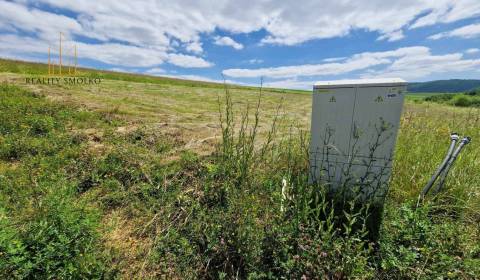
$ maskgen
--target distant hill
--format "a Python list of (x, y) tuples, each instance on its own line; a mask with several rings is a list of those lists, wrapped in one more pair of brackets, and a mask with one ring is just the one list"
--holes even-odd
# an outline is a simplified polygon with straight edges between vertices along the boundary
[(452, 93), (469, 91), (476, 88), (480, 87), (480, 80), (472, 79), (452, 79), (448, 80), (438, 80), (426, 82), (410, 83), (408, 86), (408, 91), (412, 93), (430, 93), (428, 92), (437, 93)]

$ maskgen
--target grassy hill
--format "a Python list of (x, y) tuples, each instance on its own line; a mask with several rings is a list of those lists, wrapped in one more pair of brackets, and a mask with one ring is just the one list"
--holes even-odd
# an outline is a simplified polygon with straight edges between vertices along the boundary
[[(365, 210), (345, 204), (338, 213), (318, 186), (308, 186), (308, 133), (310, 126), (311, 96), (308, 92), (235, 86), (224, 87), (217, 84), (81, 69), (79, 74), (104, 78), (99, 85), (73, 86), (26, 85), (24, 75), (42, 75), (45, 65), (1, 60), (0, 69), (0, 278), (68, 278), (265, 279), (291, 278), (368, 279), (436, 279), (440, 278), (475, 279), (480, 273), (480, 181), (479, 110), (474, 108), (459, 108), (441, 104), (406, 102), (402, 116), (389, 195), (386, 203), (380, 238), (375, 244), (365, 239)], [(435, 198), (428, 198), (422, 207), (416, 207), (418, 193), (440, 162), (448, 145), (451, 130), (471, 136), (473, 141), (460, 156), (448, 178), (445, 191)]]
[(451, 79), (449, 80), (440, 80), (424, 82), (413, 83), (409, 83), (408, 88), (409, 93), (453, 93), (464, 92), (472, 90), (476, 88), (480, 87), (480, 80), (476, 79)]
[[(224, 87), (223, 83), (219, 83), (200, 81), (196, 81), (166, 77), (152, 76), (140, 74), (116, 72), (112, 71), (101, 70), (85, 68), (77, 68), (77, 76), (96, 77), (108, 80), (115, 80), (140, 83), (187, 86), (190, 87), (213, 88), (218, 88), (223, 89)], [(39, 63), (4, 59), (0, 58), (0, 72), (11, 73), (17, 73), (27, 75), (34, 75), (45, 76), (48, 72), (48, 68), (47, 64)], [(269, 88), (270, 91), (285, 93), (306, 93), (302, 90), (280, 89)], [(236, 89), (237, 88), (255, 90), (255, 87), (236, 85), (230, 85), (230, 88)]]

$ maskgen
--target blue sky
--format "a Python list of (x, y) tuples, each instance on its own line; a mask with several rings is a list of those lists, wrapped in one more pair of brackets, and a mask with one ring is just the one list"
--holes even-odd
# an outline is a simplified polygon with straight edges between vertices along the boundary
[(0, 57), (46, 62), (49, 45), (56, 60), (59, 31), (64, 34), (64, 63), (69, 60), (73, 45), (77, 45), (80, 65), (95, 68), (203, 80), (220, 81), (224, 77), (230, 82), (244, 84), (258, 84), (262, 76), (267, 86), (309, 89), (315, 81), (322, 80), (386, 77), (399, 77), (411, 81), (457, 78), (480, 78), (480, 0), (403, 0), (394, 2), (381, 0), (331, 1), (308, 0), (300, 1), (224, 1), (220, 0), (138, 1), (91, 0), (77, 1), (52, 0), (26, 1), (0, 1)]

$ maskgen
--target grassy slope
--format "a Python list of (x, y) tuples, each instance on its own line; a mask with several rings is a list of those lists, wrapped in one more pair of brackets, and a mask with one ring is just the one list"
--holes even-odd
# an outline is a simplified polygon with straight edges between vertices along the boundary
[[(136, 74), (107, 71), (97, 70), (85, 68), (77, 68), (77, 76), (87, 76), (98, 77), (111, 80), (156, 84), (169, 85), (176, 85), (192, 87), (211, 88), (218, 88), (223, 89), (223, 84), (201, 81), (196, 81), (172, 78), (168, 77), (160, 77)], [(47, 65), (42, 63), (37, 63), (4, 59), (0, 58), (0, 72), (19, 73), (31, 75), (45, 75), (48, 71)], [(278, 89), (272, 89), (269, 91), (284, 93), (305, 93), (305, 91), (300, 90)], [(255, 89), (254, 87), (245, 86), (231, 85), (232, 88)]]
[[(70, 108), (67, 119), (59, 119), (58, 123), (66, 125), (67, 134), (82, 139), (72, 147), (74, 161), (61, 168), (59, 178), (66, 177), (80, 193), (66, 196), (77, 203), (83, 201), (101, 213), (100, 237), (96, 240), (102, 244), (106, 252), (105, 262), (127, 278), (137, 275), (177, 274), (156, 263), (161, 256), (156, 255), (157, 236), (163, 234), (167, 224), (157, 217), (167, 212), (158, 202), (169, 203), (179, 195), (186, 196), (191, 191), (177, 189), (172, 186), (183, 186), (177, 174), (189, 179), (195, 171), (190, 169), (195, 159), (188, 151), (193, 150), (206, 155), (213, 151), (214, 136), (219, 134), (217, 96), (223, 93), (223, 85), (112, 73), (101, 73), (105, 79), (100, 86), (72, 87), (24, 86), (21, 82), (24, 74), (41, 74), (45, 66), (0, 60), (0, 80), (12, 82), (51, 100), (38, 106), (49, 108), (59, 103)], [(444, 254), (451, 263), (478, 261), (480, 186), (480, 148), (475, 142), (480, 136), (480, 113), (478, 109), (467, 109), (424, 103), (406, 102), (402, 118), (390, 195), (388, 202), (384, 232), (393, 239), (404, 233), (397, 226), (408, 226), (398, 209), (405, 201), (414, 200), (422, 186), (440, 161), (447, 146), (449, 131), (456, 131), (472, 137), (474, 141), (460, 157), (449, 177), (448, 190), (435, 207), (446, 210), (440, 217), (440, 224), (449, 225), (444, 230), (461, 229), (460, 241), (451, 244), (464, 253), (448, 253), (449, 247), (439, 247), (420, 260), (428, 264), (434, 259), (430, 254)], [(260, 131), (264, 134), (268, 131), (276, 108), (282, 102), (283, 127), (293, 122), (304, 130), (309, 128), (311, 97), (307, 93), (265, 89), (262, 101)], [(54, 152), (43, 154), (43, 145), (21, 151), (19, 158), (14, 160), (6, 155), (0, 163), (0, 171), (9, 178), (8, 184), (16, 184), (15, 171), (25, 176), (23, 189), (28, 190), (29, 178), (51, 173), (51, 166), (30, 168), (36, 161), (61, 162), (68, 160), (68, 156)], [(257, 99), (258, 88), (232, 87), (231, 91), (237, 112), (243, 111)], [(425, 264), (408, 263), (408, 258), (415, 258), (415, 254), (408, 245), (401, 243), (409, 253), (389, 258), (386, 267), (406, 265), (404, 275), (410, 273), (428, 273), (428, 271), (417, 271)], [(6, 210), (13, 218), (24, 217), (28, 219), (38, 206), (16, 206)], [(469, 278), (466, 267), (458, 266), (458, 271), (450, 271), (451, 265), (440, 274), (453, 273), (457, 277)], [(56, 139), (65, 134), (52, 128), (47, 133)], [(158, 188), (165, 189), (171, 188), (171, 198), (166, 198)], [(432, 226), (432, 235), (443, 229)], [(3, 144), (11, 136), (4, 134), (1, 139)], [(33, 115), (41, 118), (44, 114), (41, 110)], [(39, 149), (41, 153), (31, 154), (31, 149)], [(6, 201), (12, 199), (11, 194), (4, 194)], [(67, 174), (72, 170), (76, 171), (71, 179)], [(198, 183), (192, 180), (194, 193)], [(83, 75), (91, 75), (88, 70), (82, 70)], [(15, 104), (15, 97), (8, 97)], [(27, 133), (20, 131), (18, 137)], [(26, 194), (17, 194), (25, 199)], [(32, 125), (26, 120), (26, 127)]]
[[(210, 83), (186, 81), (167, 78), (150, 77), (110, 72), (95, 72), (95, 75), (109, 77), (98, 86), (62, 86), (58, 87), (42, 86), (29, 86), (30, 89), (48, 96), (53, 99), (85, 106), (107, 114), (112, 113), (129, 121), (127, 126), (134, 127), (145, 124), (160, 126), (165, 133), (177, 134), (190, 144), (189, 148), (197, 148), (201, 150), (209, 150), (210, 145), (203, 145), (204, 140), (208, 142), (212, 136), (219, 135), (218, 116), (218, 96), (223, 94), (225, 85)], [(282, 102), (286, 118), (291, 121), (295, 121), (307, 129), (309, 124), (310, 104), (310, 97), (309, 92), (273, 89), (264, 89), (264, 109), (267, 113), (261, 130), (268, 130), (268, 124), (272, 117), (272, 113)], [(0, 60), (0, 71), (13, 73), (0, 75), (0, 81), (5, 80), (20, 84), (24, 83), (23, 76), (17, 73), (42, 73), (42, 69), (45, 65), (18, 63)], [(229, 86), (233, 96), (238, 111), (246, 110), (247, 103), (253, 103), (257, 97), (258, 90), (250, 87)], [(83, 75), (93, 75), (87, 70), (82, 70)]]

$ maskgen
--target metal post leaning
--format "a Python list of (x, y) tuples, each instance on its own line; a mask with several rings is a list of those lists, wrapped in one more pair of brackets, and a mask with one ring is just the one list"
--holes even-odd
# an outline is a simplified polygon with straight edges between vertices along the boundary
[(468, 137), (465, 137), (461, 140), (459, 145), (449, 160), (440, 178), (438, 185), (433, 192), (433, 194), (435, 194), (439, 193), (443, 186), (446, 178), (450, 169), (454, 163), (462, 149), (463, 149), (465, 145), (469, 144), (471, 142), (471, 138), (467, 136)]
[(438, 177), (444, 170), (452, 156), (456, 143), (459, 139), (459, 135), (457, 133), (453, 132), (450, 136), (451, 141), (450, 146), (444, 159), (423, 189), (420, 195), (419, 199), (423, 199), (431, 189)]

